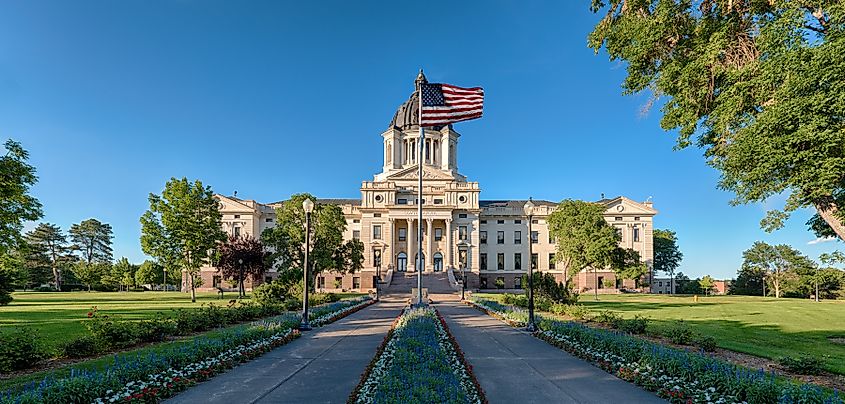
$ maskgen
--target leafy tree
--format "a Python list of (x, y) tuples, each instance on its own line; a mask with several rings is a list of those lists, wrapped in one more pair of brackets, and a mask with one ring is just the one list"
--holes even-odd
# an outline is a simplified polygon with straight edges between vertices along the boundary
[[(602, 217), (606, 207), (598, 204), (568, 199), (561, 202), (558, 207), (548, 218), (550, 235), (557, 240), (556, 260), (566, 268), (566, 285), (569, 285), (573, 276), (585, 269), (592, 268), (596, 273), (599, 268), (607, 268), (613, 264), (621, 237), (611, 225)], [(599, 284), (595, 284), (595, 298), (598, 299)]]
[(20, 237), (24, 222), (38, 220), (42, 215), (41, 205), (38, 200), (29, 194), (30, 188), (37, 182), (36, 169), (27, 163), (28, 153), (19, 143), (12, 140), (7, 140), (4, 145), (7, 153), (0, 158), (0, 255), (6, 254), (10, 250), (16, 246), (22, 241)]
[(618, 278), (634, 280), (637, 287), (639, 287), (640, 281), (641, 278), (648, 273), (648, 267), (641, 259), (639, 252), (628, 248), (621, 248), (617, 247), (613, 256), (612, 267), (616, 273)]
[(62, 231), (60, 227), (49, 223), (40, 223), (35, 229), (26, 234), (26, 238), (27, 242), (35, 251), (42, 252), (47, 256), (53, 277), (53, 283), (56, 290), (60, 291), (63, 279), (62, 276), (62, 270), (70, 259), (66, 236)]
[(743, 264), (738, 272), (737, 278), (730, 284), (729, 290), (729, 294), (736, 295), (759, 295), (762, 293), (765, 297), (765, 280), (766, 270), (756, 266), (745, 264)]
[(787, 245), (782, 244), (773, 246), (763, 242), (757, 241), (747, 250), (743, 253), (744, 261), (743, 265), (756, 268), (765, 272), (767, 282), (771, 283), (775, 293), (776, 298), (781, 297), (781, 286), (785, 276), (799, 268), (812, 268), (813, 264), (807, 257), (803, 255), (797, 250)]
[(111, 270), (108, 276), (108, 284), (117, 285), (120, 290), (128, 290), (138, 284), (135, 279), (138, 266), (131, 263), (129, 261), (126, 257), (122, 257), (111, 266)]
[(14, 290), (14, 275), (11, 269), (5, 266), (0, 263), (0, 306), (6, 305), (13, 300), (11, 294)]
[[(328, 204), (316, 204), (314, 211), (311, 215), (311, 251), (309, 255), (310, 272), (309, 287), (313, 290), (313, 278), (322, 271), (334, 271), (342, 273), (352, 273), (362, 268), (363, 258), (363, 244), (358, 240), (343, 241), (343, 233), (346, 228), (346, 220), (339, 206)], [(305, 214), (301, 204), (306, 198), (317, 201), (311, 194), (294, 194), (277, 209), (276, 226), (265, 230), (260, 237), (263, 244), (272, 252), (269, 257), (269, 261), (277, 266), (282, 281), (286, 283), (294, 283), (302, 278), (302, 263), (304, 258), (305, 240)]]
[(655, 229), (653, 233), (654, 258), (653, 263), (653, 270), (665, 273), (670, 276), (670, 294), (675, 293), (674, 286), (674, 273), (683, 258), (683, 254), (680, 251), (677, 244), (677, 238), (675, 232), (670, 230)]
[(238, 283), (240, 299), (245, 296), (244, 281), (247, 276), (251, 278), (254, 284), (261, 279), (267, 268), (266, 262), (269, 255), (260, 241), (250, 236), (230, 236), (226, 243), (221, 243), (218, 252), (219, 260), (217, 265), (221, 270), (224, 277), (228, 279), (235, 279)]
[(706, 0), (686, 1), (664, 0), (592, 0), (592, 11), (606, 13), (589, 37), (589, 46), (597, 52), (603, 47), (611, 59), (627, 61), (627, 76), (622, 87), (627, 94), (647, 91), (663, 100), (661, 126), (667, 130), (678, 130), (677, 149), (694, 144), (702, 148), (708, 164), (722, 172), (718, 187), (735, 192), (734, 204), (765, 201), (768, 197), (784, 193), (789, 195), (784, 210), (770, 211), (760, 224), (768, 231), (781, 227), (791, 212), (803, 207), (814, 207), (817, 213), (808, 224), (817, 233), (845, 238), (845, 122), (845, 99), (841, 95), (845, 88), (845, 7), (841, 0), (797, 1)]
[(111, 266), (110, 263), (100, 263), (102, 262), (89, 263), (85, 261), (77, 261), (72, 268), (73, 273), (80, 282), (88, 287), (89, 293), (92, 289), (92, 285), (101, 283), (103, 276), (107, 276), (111, 270)]
[(88, 264), (101, 263), (109, 263), (113, 260), (112, 253), (112, 243), (113, 235), (111, 226), (92, 218), (82, 221), (81, 223), (72, 225), (69, 231), (71, 241), (74, 245), (75, 250), (79, 251), (82, 259)]
[[(135, 275), (136, 283), (138, 285), (160, 285), (165, 284), (164, 273), (164, 266), (152, 260), (145, 260), (139, 267)], [(167, 283), (172, 284), (178, 284), (180, 281), (180, 275), (178, 271), (167, 271)]]
[(710, 275), (706, 275), (697, 282), (699, 287), (705, 295), (709, 295), (712, 291), (715, 286), (715, 281)]
[(185, 178), (180, 179), (172, 178), (166, 185), (161, 196), (150, 193), (149, 198), (150, 207), (141, 218), (142, 230), (141, 243), (143, 252), (157, 259), (168, 268), (179, 268), (185, 271), (190, 288), (192, 302), (196, 302), (195, 290), (198, 280), (199, 269), (202, 265), (203, 260), (208, 258), (208, 252), (214, 248), (219, 241), (225, 240), (225, 234), (222, 230), (219, 202), (214, 196), (210, 187), (205, 186), (198, 180), (192, 183)]

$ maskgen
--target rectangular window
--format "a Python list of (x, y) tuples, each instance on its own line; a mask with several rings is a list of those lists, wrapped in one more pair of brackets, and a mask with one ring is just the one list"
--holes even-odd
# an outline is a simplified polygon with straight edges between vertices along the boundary
[(539, 222), (538, 220), (534, 219), (533, 221), (532, 219), (532, 224), (538, 224)]
[(533, 244), (537, 244), (538, 242), (538, 238), (539, 236), (538, 231), (532, 231), (531, 234), (531, 243)]
[(623, 217), (615, 217), (615, 221), (622, 221), (623, 219)]
[(504, 224), (504, 220), (497, 220), (497, 224)]
[(488, 288), (488, 284), (487, 279), (486, 277), (480, 277), (480, 289), (486, 289)]
[(235, 237), (239, 237), (241, 233), (240, 230), (241, 229), (240, 226), (235, 226), (233, 229), (233, 234)]
[(550, 230), (548, 240), (549, 244), (553, 244), (555, 243), (554, 238)]
[(497, 231), (497, 244), (504, 244), (505, 240), (504, 231)]
[(353, 237), (352, 235), (353, 240), (360, 240), (360, 230), (353, 230)]
[(266, 218), (265, 221), (267, 223), (272, 223), (273, 221), (273, 219), (271, 218)]
[(374, 213), (373, 217), (377, 217), (375, 218), (381, 217), (381, 213)]
[(240, 218), (240, 216), (241, 215), (237, 214), (235, 215), (234, 216), (235, 220), (236, 219)]
[(443, 233), (443, 229), (441, 228), (436, 228), (434, 229), (435, 237), (435, 241), (441, 241), (442, 239)]
[(514, 253), (514, 269), (517, 270), (521, 270), (522, 265), (521, 264), (521, 253)]
[(397, 200), (397, 204), (402, 205), (406, 205), (408, 201), (404, 198), (401, 198)]
[(353, 277), (353, 281), (352, 288), (355, 289), (360, 289), (360, 277)]
[(617, 226), (614, 226), (615, 230), (617, 234), (620, 238), (620, 239), (624, 240), (624, 236), (622, 228)]
[(222, 277), (220, 276), (213, 276), (212, 281), (212, 286), (215, 288), (219, 288), (221, 285), (222, 281)]
[(373, 239), (375, 240), (379, 240), (382, 238), (382, 234), (381, 232), (382, 228), (381, 225), (374, 225), (373, 228)]
[(317, 288), (320, 289), (325, 289), (325, 277), (321, 277), (323, 276), (317, 278)]
[(360, 219), (353, 219), (353, 223), (360, 223)]
[(549, 264), (548, 268), (551, 269), (555, 269), (555, 265), (556, 263), (555, 259), (555, 255), (554, 253), (550, 253), (548, 257), (549, 257)]
[(634, 217), (634, 221), (640, 221), (640, 217)]
[(467, 214), (459, 214), (459, 218), (467, 218)]
[(399, 241), (406, 241), (407, 228), (399, 228), (398, 231), (398, 237)]
[(481, 231), (479, 232), (480, 236), (480, 244), (486, 244), (487, 242), (487, 232), (485, 231)]
[(467, 226), (459, 226), (459, 240), (462, 241), (466, 241), (467, 239)]
[(487, 220), (480, 220), (480, 224), (487, 224)]
[(518, 220), (514, 220), (514, 224), (521, 224), (522, 222), (522, 220), (516, 219)]
[(504, 277), (497, 277), (496, 280), (496, 287), (499, 289), (503, 289), (505, 285), (504, 281)]
[(342, 278), (343, 277), (335, 277), (334, 280), (334, 288), (339, 289), (341, 289), (343, 285)]
[(521, 231), (514, 231), (514, 244), (521, 244)]
[(498, 253), (497, 256), (497, 269), (500, 270), (504, 270), (505, 264), (505, 258), (504, 253)]
[(438, 198), (434, 199), (434, 204), (438, 205), (443, 204), (443, 199), (436, 199)]
[(603, 289), (604, 287), (604, 277), (598, 277), (598, 289)]
[(522, 289), (522, 277), (520, 276), (514, 278), (514, 287), (517, 289)]
[(633, 230), (633, 241), (635, 242), (639, 242), (640, 240), (640, 232), (638, 227), (634, 227)]
[(536, 270), (538, 267), (538, 254), (536, 253), (532, 253), (531, 256), (531, 266), (532, 270)]
[(480, 256), (480, 270), (487, 270), (487, 254), (485, 253), (480, 253), (479, 258)]

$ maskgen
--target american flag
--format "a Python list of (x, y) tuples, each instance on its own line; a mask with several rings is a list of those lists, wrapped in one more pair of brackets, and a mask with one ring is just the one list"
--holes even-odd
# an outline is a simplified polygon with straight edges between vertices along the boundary
[(421, 126), (439, 126), (461, 121), (475, 119), (482, 116), (484, 93), (482, 87), (465, 88), (439, 83), (424, 83), (422, 87), (422, 103)]

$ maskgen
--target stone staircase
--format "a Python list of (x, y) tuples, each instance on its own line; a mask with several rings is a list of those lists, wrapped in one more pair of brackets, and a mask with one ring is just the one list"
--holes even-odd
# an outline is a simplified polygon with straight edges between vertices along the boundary
[[(433, 273), (423, 273), (422, 287), (428, 289), (429, 294), (446, 294), (455, 293), (455, 290), (449, 282), (448, 276), (446, 272), (435, 272)], [(395, 272), (390, 285), (384, 289), (384, 293), (399, 295), (406, 294), (410, 297), (411, 289), (417, 287), (417, 273), (413, 272), (407, 273)]]

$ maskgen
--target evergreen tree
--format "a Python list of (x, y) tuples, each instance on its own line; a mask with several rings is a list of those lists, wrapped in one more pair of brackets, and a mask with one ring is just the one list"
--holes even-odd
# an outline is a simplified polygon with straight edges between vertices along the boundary
[(38, 260), (38, 254), (45, 254), (49, 261), (50, 268), (52, 272), (53, 284), (57, 291), (61, 291), (63, 279), (63, 270), (70, 259), (66, 235), (62, 232), (61, 228), (55, 225), (47, 223), (40, 223), (35, 229), (26, 234), (26, 240)]
[(654, 259), (653, 270), (665, 273), (670, 276), (670, 294), (675, 293), (674, 286), (674, 272), (679, 266), (683, 256), (678, 247), (677, 242), (677, 238), (675, 232), (670, 230), (654, 229), (653, 236)]
[(37, 220), (42, 217), (41, 205), (38, 200), (29, 194), (31, 188), (37, 181), (35, 168), (28, 164), (28, 152), (18, 143), (8, 139), (4, 145), (6, 152), (0, 159), (0, 255), (6, 254), (21, 242), (21, 233), (24, 222)]

